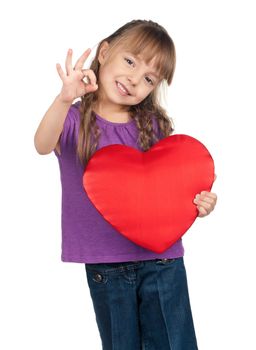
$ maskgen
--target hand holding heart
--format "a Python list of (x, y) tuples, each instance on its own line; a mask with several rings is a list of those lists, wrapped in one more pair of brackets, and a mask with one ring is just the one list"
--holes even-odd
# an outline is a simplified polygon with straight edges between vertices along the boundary
[[(197, 203), (197, 208), (199, 211), (198, 217), (204, 217), (210, 214), (211, 211), (213, 211), (217, 201), (217, 195), (214, 193), (205, 191), (201, 191), (201, 193), (196, 195), (196, 196), (193, 201), (196, 205)], [(214, 180), (215, 181), (216, 179), (216, 174)]]

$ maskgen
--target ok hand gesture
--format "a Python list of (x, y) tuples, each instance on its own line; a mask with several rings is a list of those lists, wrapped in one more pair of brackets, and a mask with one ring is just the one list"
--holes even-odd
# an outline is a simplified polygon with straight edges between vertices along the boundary
[[(59, 63), (56, 64), (56, 68), (61, 79), (63, 84), (60, 94), (60, 99), (64, 102), (73, 102), (73, 100), (86, 94), (92, 92), (96, 91), (98, 88), (96, 77), (93, 71), (89, 69), (83, 69), (84, 62), (88, 57), (92, 49), (88, 48), (77, 61), (73, 69), (72, 64), (72, 49), (69, 49), (66, 58), (65, 64), (66, 70), (66, 75), (63, 71)], [(86, 83), (82, 80), (86, 77), (88, 77), (90, 81), (89, 83)]]

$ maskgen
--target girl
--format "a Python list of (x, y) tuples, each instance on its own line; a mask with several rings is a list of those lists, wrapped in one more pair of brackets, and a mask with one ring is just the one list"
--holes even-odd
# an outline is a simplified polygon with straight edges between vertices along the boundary
[[(184, 251), (181, 239), (160, 255), (132, 243), (118, 232), (103, 218), (90, 201), (83, 188), (82, 177), (88, 161), (95, 151), (110, 144), (124, 144), (146, 152), (156, 141), (168, 136), (174, 131), (172, 123), (158, 101), (159, 88), (165, 82), (170, 85), (173, 77), (176, 59), (173, 41), (164, 28), (155, 22), (143, 20), (133, 20), (122, 27), (99, 43), (95, 57), (89, 69), (83, 69), (83, 65), (91, 50), (87, 49), (72, 68), (72, 50), (68, 51), (65, 64), (66, 75), (59, 64), (55, 66), (64, 85), (40, 123), (35, 135), (35, 146), (39, 154), (47, 154), (53, 151), (59, 161), (62, 189), (62, 261), (84, 263), (97, 324), (104, 350), (137, 350), (141, 349), (174, 350), (191, 350), (198, 349), (190, 305), (185, 267), (183, 259)], [(214, 209), (217, 197), (214, 193), (203, 191), (194, 198), (200, 217), (207, 215)], [(76, 98), (82, 99), (73, 103)]]

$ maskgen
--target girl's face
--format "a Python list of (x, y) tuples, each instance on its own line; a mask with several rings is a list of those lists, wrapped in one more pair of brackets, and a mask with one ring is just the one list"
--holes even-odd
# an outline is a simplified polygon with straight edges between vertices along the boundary
[(136, 57), (127, 50), (121, 47), (114, 51), (111, 57), (108, 59), (107, 55), (109, 44), (104, 42), (100, 50), (98, 59), (100, 63), (99, 78), (98, 85), (99, 83), (99, 96), (111, 103), (124, 106), (137, 105), (143, 100), (155, 89), (161, 79), (158, 77), (154, 67), (154, 61), (147, 66), (140, 55)]

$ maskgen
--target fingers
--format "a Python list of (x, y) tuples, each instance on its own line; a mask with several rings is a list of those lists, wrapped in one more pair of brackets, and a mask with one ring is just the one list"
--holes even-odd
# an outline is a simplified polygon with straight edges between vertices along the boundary
[(75, 65), (74, 69), (81, 70), (82, 70), (85, 60), (87, 59), (91, 52), (91, 50), (92, 49), (88, 48), (77, 61)]
[(204, 191), (202, 191), (201, 194), (197, 194), (194, 200), (192, 201), (196, 204), (200, 214), (198, 215), (201, 217), (202, 217), (209, 214), (214, 208), (216, 204), (217, 199), (217, 195), (215, 193)]
[(86, 78), (87, 76), (89, 79), (90, 80), (84, 83), (88, 84), (97, 85), (97, 81), (95, 73), (91, 70), (89, 69), (86, 69), (82, 70), (82, 71)]
[(211, 209), (214, 204), (215, 206), (215, 202), (214, 199), (206, 197), (202, 199), (199, 199), (197, 196), (195, 200), (194, 198), (194, 202), (195, 204), (204, 206), (207, 209)]
[(62, 69), (60, 64), (58, 63), (57, 62), (56, 67), (57, 71), (62, 81), (64, 81), (65, 75)]
[(199, 212), (199, 215), (200, 217), (208, 215), (214, 208), (215, 207), (211, 204), (207, 203), (203, 201), (195, 201), (197, 202), (193, 201), (197, 204), (197, 208)]
[(204, 207), (200, 206), (198, 207), (197, 207), (199, 212), (198, 216), (201, 217), (203, 217), (209, 214)]
[(98, 88), (98, 86), (96, 85), (92, 86), (94, 85), (86, 85), (85, 90), (87, 91), (84, 93), (88, 93), (95, 92)]
[[(98, 88), (96, 76), (94, 72), (92, 70), (88, 69), (81, 70), (85, 76), (82, 81), (85, 83), (85, 88), (87, 93), (96, 91)], [(86, 79), (87, 81), (84, 80)]]
[(195, 203), (198, 205), (202, 205), (206, 206), (207, 209), (209, 209), (213, 206), (215, 206), (217, 200), (217, 196), (215, 193), (203, 191), (202, 190), (201, 194), (197, 194), (193, 201)]
[(85, 60), (87, 59), (92, 49), (88, 48), (77, 61), (73, 70), (72, 62), (72, 49), (70, 49), (68, 50), (65, 62), (65, 66), (67, 75), (70, 75), (71, 73), (74, 69), (77, 70), (82, 70)]
[(73, 70), (72, 65), (72, 49), (69, 49), (66, 57), (65, 66), (67, 75), (70, 75)]

